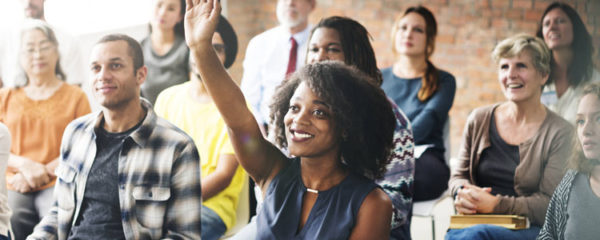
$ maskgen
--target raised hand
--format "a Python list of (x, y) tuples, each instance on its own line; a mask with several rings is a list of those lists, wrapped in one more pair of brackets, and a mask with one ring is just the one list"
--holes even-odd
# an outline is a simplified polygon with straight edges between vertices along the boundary
[(208, 46), (212, 48), (212, 38), (219, 20), (221, 9), (220, 1), (216, 0), (186, 0), (186, 9), (184, 21), (185, 35), (186, 41), (189, 47), (193, 49), (200, 47), (206, 47)]

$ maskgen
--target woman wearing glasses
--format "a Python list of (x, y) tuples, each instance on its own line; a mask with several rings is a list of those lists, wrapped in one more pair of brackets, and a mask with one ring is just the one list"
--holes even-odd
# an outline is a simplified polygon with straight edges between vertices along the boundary
[(8, 203), (13, 212), (11, 220), (12, 228), (16, 239), (23, 239), (30, 234), (33, 228), (51, 207), (52, 189), (55, 179), (54, 171), (58, 163), (60, 144), (64, 129), (69, 122), (90, 112), (90, 108), (87, 98), (81, 89), (64, 82), (65, 76), (59, 64), (58, 42), (51, 28), (44, 22), (37, 20), (32, 20), (25, 25), (22, 31), (21, 45), (20, 66), (26, 77), (26, 81), (17, 84), (15, 88), (7, 88), (0, 90), (0, 122), (4, 123), (10, 130), (12, 143), (6, 174), (8, 193)]

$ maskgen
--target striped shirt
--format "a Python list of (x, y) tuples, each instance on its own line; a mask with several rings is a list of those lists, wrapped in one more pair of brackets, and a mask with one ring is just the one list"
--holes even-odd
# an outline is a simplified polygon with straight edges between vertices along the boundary
[[(126, 239), (200, 239), (200, 226), (201, 194), (199, 156), (192, 139), (182, 131), (170, 123), (156, 115), (147, 101), (142, 100), (142, 105), (147, 113), (140, 127), (124, 139), (120, 154), (118, 167), (121, 220)], [(67, 239), (72, 226), (79, 217), (88, 174), (96, 155), (96, 132), (102, 121), (103, 113), (95, 113), (79, 118), (68, 125), (62, 139), (60, 163), (56, 171), (58, 180), (55, 186), (55, 201), (50, 213), (37, 225), (28, 239)]]

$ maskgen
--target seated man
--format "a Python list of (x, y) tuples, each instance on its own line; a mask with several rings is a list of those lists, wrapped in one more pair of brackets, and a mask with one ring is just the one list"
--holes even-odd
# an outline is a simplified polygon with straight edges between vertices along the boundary
[[(202, 192), (203, 199), (201, 220), (202, 224), (202, 240), (208, 240), (218, 239), (235, 224), (237, 207), (241, 190), (244, 184), (247, 184), (245, 172), (238, 164), (227, 132), (227, 128), (216, 107), (205, 88), (199, 76), (191, 56), (190, 61), (191, 76), (188, 82), (165, 89), (157, 98), (155, 110), (158, 115), (170, 121), (190, 135), (196, 144), (201, 158)], [(233, 64), (237, 51), (237, 38), (233, 29), (226, 19), (221, 16), (216, 31), (213, 36), (212, 43), (226, 69)]]
[(38, 224), (28, 239), (185, 239), (200, 239), (200, 224), (201, 196), (199, 156), (193, 140), (181, 130), (156, 115), (147, 101), (140, 98), (140, 85), (144, 82), (147, 72), (140, 47), (137, 41), (125, 35), (109, 35), (102, 38), (93, 48), (90, 67), (92, 74), (91, 84), (94, 96), (102, 108), (101, 112), (87, 115), (74, 121), (66, 128), (62, 142), (60, 163), (56, 171), (58, 179), (55, 188), (55, 201), (50, 213)]

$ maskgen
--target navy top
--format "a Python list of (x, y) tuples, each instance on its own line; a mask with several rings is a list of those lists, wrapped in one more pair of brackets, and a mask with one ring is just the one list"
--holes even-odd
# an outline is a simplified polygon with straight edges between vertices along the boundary
[(355, 225), (358, 212), (361, 205), (366, 196), (378, 186), (373, 181), (352, 172), (339, 184), (325, 191), (319, 191), (317, 199), (303, 228), (297, 232), (300, 220), (303, 197), (306, 192), (306, 188), (302, 181), (300, 172), (300, 160), (296, 158), (276, 175), (268, 187), (262, 208), (257, 217), (257, 239), (348, 239)]
[(435, 149), (444, 152), (443, 129), (448, 117), (448, 113), (453, 103), (456, 89), (456, 85), (454, 76), (447, 72), (439, 70), (439, 86), (436, 92), (425, 102), (421, 102), (417, 97), (418, 92), (422, 86), (421, 81), (421, 77), (409, 79), (401, 78), (393, 74), (391, 67), (382, 70), (383, 82), (381, 87), (389, 98), (395, 102), (411, 121), (414, 138), (416, 145), (433, 144)]
[(519, 146), (509, 144), (504, 141), (498, 132), (494, 117), (495, 113), (495, 108), (491, 115), (489, 134), (490, 138), (490, 146), (482, 151), (479, 164), (477, 168), (476, 181), (478, 186), (483, 187), (491, 187), (492, 191), (491, 192), (492, 195), (500, 194), (500, 195), (517, 197), (517, 194), (514, 188), (514, 183), (515, 171), (520, 161)]

